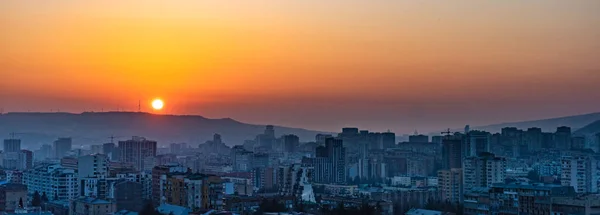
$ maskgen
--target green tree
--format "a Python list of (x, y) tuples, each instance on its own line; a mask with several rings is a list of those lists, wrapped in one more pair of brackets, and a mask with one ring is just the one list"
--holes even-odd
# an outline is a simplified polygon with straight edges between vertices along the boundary
[(48, 202), (49, 200), (45, 192), (43, 192), (41, 197), (41, 201), (44, 202)]
[(41, 206), (41, 201), (42, 203), (41, 197), (38, 191), (35, 191), (32, 198), (32, 203), (31, 201), (32, 206), (37, 207)]
[(145, 205), (143, 209), (139, 212), (139, 215), (161, 215), (155, 209), (153, 204), (151, 203), (153, 202), (149, 202), (149, 203)]

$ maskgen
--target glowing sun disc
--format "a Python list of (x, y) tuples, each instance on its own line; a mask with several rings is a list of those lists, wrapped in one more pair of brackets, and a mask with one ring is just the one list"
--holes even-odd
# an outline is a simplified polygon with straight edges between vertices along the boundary
[(155, 110), (161, 110), (164, 106), (164, 102), (160, 99), (155, 99), (154, 101), (153, 99), (152, 106)]

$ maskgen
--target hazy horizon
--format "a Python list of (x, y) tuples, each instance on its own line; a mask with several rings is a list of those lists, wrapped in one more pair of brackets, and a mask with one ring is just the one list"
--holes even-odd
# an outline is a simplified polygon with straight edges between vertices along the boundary
[[(229, 118), (253, 124), (270, 124), (334, 132), (348, 126), (378, 131), (391, 130), (398, 133), (424, 132), (470, 125), (483, 125), (550, 118), (599, 112), (600, 94), (596, 92), (600, 83), (600, 1), (476, 1), (472, 0), (419, 2), (415, 1), (298, 1), (190, 1), (48, 1), (0, 1), (0, 31), (9, 33), (0, 34), (0, 106), (5, 112), (52, 111), (72, 112), (121, 110), (136, 111), (140, 100), (142, 111), (160, 114), (199, 115), (209, 118)], [(149, 101), (161, 97), (165, 102), (165, 110), (152, 112)]]

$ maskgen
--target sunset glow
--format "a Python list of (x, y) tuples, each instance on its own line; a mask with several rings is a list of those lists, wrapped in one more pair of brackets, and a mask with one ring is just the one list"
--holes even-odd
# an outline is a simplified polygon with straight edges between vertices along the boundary
[(153, 99), (152, 105), (153, 109), (158, 110), (164, 109), (163, 108), (164, 106), (164, 102), (160, 99), (155, 99), (154, 101)]
[[(558, 0), (536, 1), (484, 1), (468, 0), (446, 1), (324, 1), (308, 0), (160, 1), (156, 0), (106, 1), (31, 1), (0, 1), (0, 100), (5, 111), (47, 111), (54, 109), (75, 112), (90, 110), (138, 110), (138, 100), (151, 101), (158, 94), (169, 100), (169, 112), (175, 114), (197, 114), (213, 118), (231, 117), (242, 121), (329, 130), (348, 125), (375, 129), (411, 132), (459, 124), (483, 124), (593, 112), (600, 106), (600, 93), (589, 93), (600, 84), (600, 12), (600, 0), (568, 1)], [(337, 119), (337, 124), (330, 124), (331, 119)]]

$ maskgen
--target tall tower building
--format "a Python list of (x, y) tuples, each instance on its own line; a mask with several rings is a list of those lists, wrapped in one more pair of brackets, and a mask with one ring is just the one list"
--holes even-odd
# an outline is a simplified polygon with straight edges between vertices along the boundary
[(58, 140), (54, 141), (54, 148), (53, 146), (54, 152), (54, 156), (59, 159), (65, 157), (67, 154), (72, 148), (72, 139), (70, 138), (59, 138)]
[(555, 145), (557, 149), (571, 149), (571, 135), (572, 137), (571, 129), (570, 127), (562, 126), (563, 127), (558, 127), (557, 130), (554, 135), (554, 139)]
[(506, 167), (507, 163), (506, 159), (501, 157), (497, 157), (491, 153), (483, 153), (477, 157), (469, 157), (465, 159), (463, 172), (464, 182), (464, 189), (469, 190), (476, 187), (485, 187), (489, 188), (495, 183), (504, 183), (506, 176)]
[(157, 142), (155, 141), (147, 140), (142, 137), (134, 137), (130, 140), (124, 141), (119, 141), (119, 145), (121, 160), (121, 162), (133, 163), (135, 168), (140, 171), (144, 169), (144, 160), (149, 157), (156, 157)]
[(328, 156), (332, 161), (333, 167), (333, 182), (342, 184), (346, 182), (346, 150), (343, 145), (343, 141), (341, 139), (333, 138), (328, 138), (326, 141), (326, 145)]
[(395, 133), (391, 132), (388, 131), (381, 134), (382, 144), (384, 149), (388, 148), (392, 148), (396, 147), (396, 137)]
[(597, 161), (591, 156), (586, 154), (580, 153), (573, 153), (573, 154), (561, 157), (562, 172), (560, 181), (563, 186), (572, 186), (577, 193), (594, 193), (598, 192), (598, 178)]
[(465, 156), (477, 156), (482, 153), (486, 152), (490, 152), (490, 147), (491, 135), (489, 132), (479, 131), (470, 131), (466, 137), (465, 140), (466, 140), (465, 147)]
[(297, 147), (299, 147), (300, 142), (299, 141), (299, 137), (295, 135), (285, 135), (284, 138), (284, 151), (287, 152), (291, 153), (295, 152)]
[(529, 152), (537, 151), (543, 148), (543, 133), (541, 128), (533, 127), (534, 128), (530, 128), (525, 132), (524, 141), (526, 146)]
[(83, 156), (78, 158), (78, 176), (80, 179), (86, 177), (103, 177), (108, 176), (109, 164), (109, 159), (107, 155), (101, 154), (91, 155)]
[(462, 202), (463, 194), (462, 179), (463, 181), (462, 169), (454, 168), (455, 169), (450, 169), (438, 171), (438, 192), (440, 192), (440, 199), (443, 202), (457, 203)]
[(21, 140), (19, 139), (5, 139), (4, 142), (3, 147), (4, 147), (3, 149), (5, 153), (18, 152), (21, 150)]
[(443, 169), (462, 168), (462, 159), (463, 155), (462, 146), (462, 141), (459, 137), (447, 135), (442, 142), (442, 157)]

